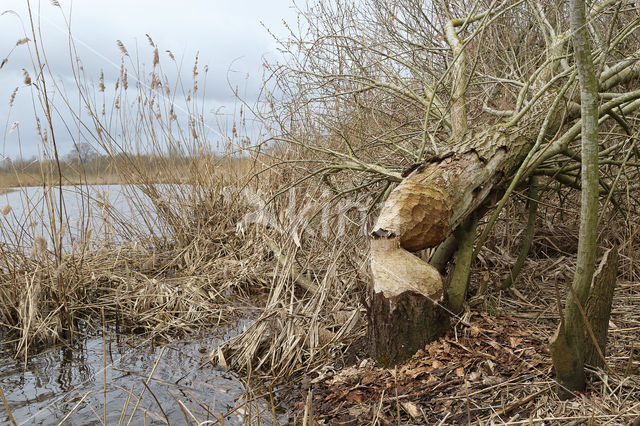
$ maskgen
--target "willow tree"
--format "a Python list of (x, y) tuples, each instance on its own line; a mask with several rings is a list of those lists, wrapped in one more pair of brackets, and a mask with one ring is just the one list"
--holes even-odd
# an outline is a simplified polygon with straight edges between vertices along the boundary
[(569, 293), (566, 304), (564, 317), (550, 346), (556, 372), (561, 385), (570, 390), (583, 390), (585, 386), (584, 370), (585, 334), (585, 325), (579, 306), (586, 306), (595, 267), (599, 188), (598, 155), (598, 87), (586, 17), (585, 4), (584, 0), (570, 0), (570, 23), (573, 45), (573, 54), (579, 78), (582, 128), (581, 137), (581, 202), (579, 240), (576, 269), (573, 284), (573, 290)]
[[(565, 2), (370, 0), (361, 2), (317, 2), (301, 14), (306, 19), (283, 47), (289, 52), (289, 61), (272, 68), (276, 88), (264, 99), (271, 109), (262, 116), (272, 127), (273, 138), (303, 152), (314, 168), (303, 179), (319, 176), (337, 195), (369, 191), (374, 201), (385, 201), (370, 234), (371, 274), (369, 317), (369, 344), (372, 355), (387, 365), (401, 362), (448, 327), (449, 316), (463, 309), (471, 264), (490, 233), (499, 214), (516, 189), (525, 185), (533, 175), (562, 188), (579, 191), (586, 164), (581, 157), (600, 156), (603, 166), (597, 195), (616, 202), (622, 171), (626, 180), (637, 175), (634, 121), (628, 119), (640, 108), (640, 91), (633, 83), (640, 74), (637, 30), (640, 21), (635, 1), (596, 1), (586, 13), (586, 25), (581, 26), (596, 42), (591, 55), (598, 88), (595, 126), (581, 114), (578, 51), (573, 45)], [(601, 150), (583, 152), (579, 135), (585, 129), (608, 132)], [(485, 215), (483, 232), (478, 237), (475, 224)], [(588, 277), (592, 268), (578, 273)], [(589, 169), (589, 182), (593, 182), (593, 169)], [(589, 203), (597, 201), (591, 191)]]

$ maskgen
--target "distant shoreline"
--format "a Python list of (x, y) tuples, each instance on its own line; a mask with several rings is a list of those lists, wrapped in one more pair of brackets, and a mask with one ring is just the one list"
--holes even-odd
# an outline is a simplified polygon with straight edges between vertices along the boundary
[[(131, 182), (119, 180), (113, 180), (106, 179), (102, 180), (76, 181), (67, 180), (63, 180), (62, 185), (63, 187), (74, 186), (107, 186), (116, 185), (120, 186), (125, 185), (140, 185), (148, 183), (155, 184), (180, 184), (185, 183), (172, 180), (162, 179), (158, 179), (151, 182), (146, 182), (142, 181), (138, 182)], [(40, 182), (30, 182), (26, 183), (18, 183), (6, 185), (0, 184), (0, 195), (16, 191), (24, 188), (43, 187), (43, 186), (55, 188), (59, 186), (57, 182), (53, 183), (44, 184)]]
[[(20, 174), (12, 173), (0, 174), (0, 190), (7, 189), (24, 187), (45, 186), (56, 186), (59, 182), (55, 181), (44, 182), (42, 176), (34, 174)], [(94, 175), (78, 177), (79, 176), (64, 177), (62, 181), (62, 185), (86, 185), (119, 184), (123, 182), (116, 174), (105, 174), (103, 175)]]

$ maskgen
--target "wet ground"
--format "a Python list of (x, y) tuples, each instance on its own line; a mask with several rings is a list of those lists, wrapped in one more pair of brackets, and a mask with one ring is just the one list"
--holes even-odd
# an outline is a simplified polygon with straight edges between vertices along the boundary
[[(244, 385), (236, 377), (208, 363), (209, 353), (222, 339), (239, 330), (235, 329), (217, 335), (199, 336), (190, 340), (182, 340), (163, 346), (153, 345), (150, 341), (134, 336), (113, 336), (88, 338), (76, 347), (57, 347), (30, 358), (27, 363), (12, 358), (6, 353), (0, 356), (0, 387), (3, 391), (16, 424), (57, 424), (62, 421), (70, 425), (105, 424), (126, 424), (132, 416), (131, 424), (185, 424), (208, 421), (212, 423), (235, 424), (241, 423), (248, 410), (246, 405), (238, 410), (233, 409), (244, 402)], [(0, 403), (0, 424), (10, 424), (11, 420), (4, 405)], [(257, 404), (250, 404), (255, 409), (266, 410), (267, 404), (259, 399)], [(270, 413), (264, 416), (269, 422)]]

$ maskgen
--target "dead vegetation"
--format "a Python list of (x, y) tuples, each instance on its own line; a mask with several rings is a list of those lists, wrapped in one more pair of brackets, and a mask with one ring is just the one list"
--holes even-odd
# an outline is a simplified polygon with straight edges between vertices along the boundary
[[(244, 298), (249, 294), (259, 294), (265, 283), (268, 270), (261, 260), (267, 254), (264, 248), (247, 241), (239, 241), (236, 235), (236, 224), (244, 214), (243, 208), (247, 207), (240, 195), (232, 194), (223, 199), (222, 195), (214, 190), (209, 196), (209, 204), (173, 205), (165, 199), (156, 200), (160, 206), (176, 214), (173, 228), (182, 232), (180, 240), (155, 240), (147, 237), (134, 243), (122, 243), (112, 246), (107, 242), (84, 247), (77, 244), (57, 263), (46, 239), (41, 236), (33, 237), (33, 246), (22, 251), (7, 243), (2, 244), (0, 289), (1, 299), (2, 324), (14, 339), (17, 353), (26, 357), (28, 353), (61, 340), (73, 340), (75, 332), (102, 315), (124, 330), (139, 329), (159, 337), (170, 338), (200, 329), (205, 326), (228, 323), (237, 319), (231, 300)], [(3, 225), (3, 233), (18, 231)], [(155, 217), (148, 220), (168, 220)], [(30, 241), (26, 236), (21, 241)]]
[[(352, 366), (339, 370), (327, 368), (312, 373), (302, 379), (296, 400), (294, 422), (298, 423), (303, 419), (320, 424), (361, 424), (363, 418), (385, 424), (510, 424), (593, 422), (600, 424), (628, 424), (638, 416), (640, 405), (634, 395), (640, 385), (637, 376), (628, 369), (629, 359), (615, 365), (616, 371), (627, 371), (623, 376), (596, 371), (587, 392), (568, 404), (555, 398), (551, 359), (547, 349), (548, 339), (556, 325), (539, 321), (535, 325), (518, 313), (498, 315), (471, 314), (444, 337), (429, 344), (404, 365), (393, 369), (379, 369), (367, 358)], [(506, 296), (505, 305), (520, 305), (519, 299)], [(638, 332), (637, 322), (632, 329), (627, 338)], [(621, 325), (628, 326), (628, 322), (619, 317)], [(518, 293), (530, 296), (526, 288)]]
[[(516, 198), (496, 224), (495, 231), (473, 265), (466, 311), (451, 318), (455, 326), (445, 337), (428, 345), (405, 365), (392, 369), (381, 368), (369, 357), (365, 339), (367, 299), (360, 297), (368, 280), (366, 246), (351, 248), (359, 255), (354, 271), (349, 264), (338, 269), (336, 260), (346, 253), (338, 251), (327, 258), (317, 256), (307, 266), (316, 271), (329, 271), (317, 280), (318, 292), (305, 291), (294, 275), (276, 282), (262, 313), (244, 333), (212, 353), (217, 362), (251, 377), (279, 383), (297, 391), (284, 399), (291, 411), (290, 422), (297, 424), (357, 424), (376, 422), (383, 424), (528, 424), (532, 422), (626, 424), (640, 415), (636, 394), (640, 388), (640, 361), (634, 341), (640, 329), (640, 319), (635, 308), (640, 297), (634, 264), (635, 250), (627, 243), (621, 251), (621, 264), (610, 327), (606, 370), (592, 370), (587, 391), (568, 403), (555, 396), (551, 358), (547, 347), (558, 321), (558, 291), (563, 302), (567, 291), (564, 283), (571, 278), (576, 256), (575, 216), (568, 204), (561, 210), (551, 205), (541, 207), (531, 252), (515, 285), (507, 291), (499, 288), (518, 254), (521, 231), (526, 225), (527, 206)], [(303, 258), (298, 248), (293, 245), (286, 259)], [(562, 213), (572, 220), (558, 221), (556, 217)], [(348, 282), (343, 277), (356, 277)]]

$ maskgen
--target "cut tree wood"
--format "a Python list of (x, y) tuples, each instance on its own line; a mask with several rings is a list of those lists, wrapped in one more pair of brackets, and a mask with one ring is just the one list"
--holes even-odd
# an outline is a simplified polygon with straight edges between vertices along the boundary
[[(274, 79), (289, 99), (282, 109), (272, 108), (275, 139), (310, 153), (314, 170), (295, 181), (295, 185), (319, 175), (338, 197), (372, 188), (376, 200), (387, 199), (371, 235), (372, 278), (369, 335), (372, 352), (392, 364), (407, 356), (406, 347), (421, 347), (426, 341), (408, 342), (408, 338), (434, 336), (448, 321), (436, 313), (440, 301), (457, 311), (464, 302), (468, 261), (460, 262), (455, 297), (448, 297), (445, 275), (454, 252), (476, 245), (470, 256), (455, 256), (459, 259), (474, 259), (515, 188), (535, 173), (566, 186), (582, 187), (577, 178), (581, 154), (574, 143), (584, 129), (581, 115), (582, 101), (576, 90), (577, 66), (570, 43), (574, 31), (566, 27), (566, 11), (532, 3), (493, 2), (468, 8), (432, 1), (433, 9), (426, 14), (422, 2), (398, 2), (379, 14), (382, 3), (364, 2), (370, 12), (362, 16), (359, 9), (334, 11), (340, 16), (311, 14), (313, 43), (299, 44), (292, 63), (305, 65), (301, 68), (284, 66), (273, 75), (293, 77), (294, 84), (283, 78)], [(598, 33), (601, 46), (593, 53), (601, 92), (592, 96), (600, 105), (597, 126), (613, 118), (631, 136), (628, 116), (640, 108), (640, 89), (618, 91), (618, 86), (640, 75), (637, 48), (622, 48), (639, 24), (622, 25), (614, 8), (615, 0), (596, 1), (589, 7), (589, 29)], [(483, 223), (482, 236), (462, 245), (451, 235), (473, 213), (486, 206), (494, 194), (502, 196), (489, 221)], [(505, 40), (499, 28), (512, 28), (507, 45), (514, 47), (512, 64), (506, 65), (501, 47)], [(387, 331), (402, 328), (396, 312), (406, 303), (411, 309), (404, 309), (408, 332), (395, 336)], [(606, 156), (628, 144), (613, 132)], [(438, 246), (430, 264), (411, 253)], [(336, 184), (327, 179), (344, 170), (356, 178)], [(366, 17), (362, 26), (349, 26), (349, 31), (336, 23)], [(420, 163), (402, 174), (397, 169), (411, 163)], [(527, 253), (525, 242), (514, 276)], [(312, 134), (322, 134), (323, 143), (316, 144)], [(607, 191), (609, 178), (599, 183)], [(609, 160), (609, 170), (619, 167)], [(319, 120), (308, 121), (317, 112)], [(400, 182), (389, 195), (388, 189)]]
[(438, 305), (444, 291), (442, 278), (437, 269), (410, 252), (435, 246), (442, 242), (469, 213), (479, 206), (502, 177), (497, 171), (508, 156), (506, 147), (496, 147), (495, 153), (486, 163), (474, 149), (459, 155), (451, 155), (424, 165), (406, 178), (390, 195), (376, 224), (371, 243), (371, 264), (373, 280), (369, 325), (370, 353), (384, 365), (393, 365), (403, 362), (424, 345), (448, 328), (449, 319)]
[[(426, 343), (448, 328), (449, 320), (439, 304), (446, 290), (443, 286), (443, 278), (437, 268), (422, 260), (411, 252), (438, 246), (473, 212), (485, 203), (489, 194), (503, 186), (509, 177), (519, 166), (535, 142), (544, 114), (534, 112), (522, 127), (512, 128), (500, 124), (478, 133), (468, 132), (445, 153), (432, 158), (411, 172), (391, 193), (383, 207), (372, 233), (371, 245), (372, 293), (368, 336), (370, 351), (375, 358), (389, 365), (400, 364)], [(549, 126), (549, 131), (554, 131), (557, 126)]]

